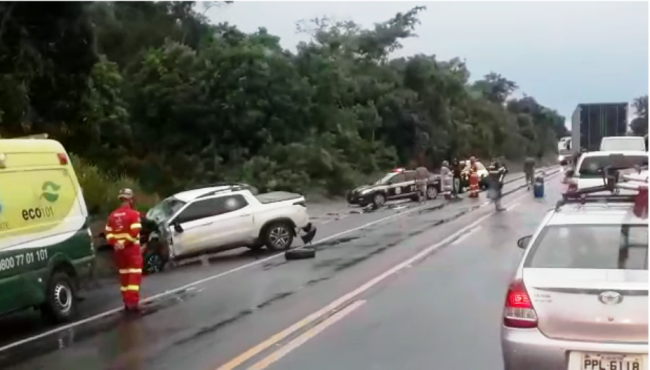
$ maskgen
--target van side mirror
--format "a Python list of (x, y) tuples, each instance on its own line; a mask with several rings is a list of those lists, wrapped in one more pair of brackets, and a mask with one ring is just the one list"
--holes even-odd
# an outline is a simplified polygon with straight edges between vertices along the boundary
[(560, 161), (560, 163), (563, 167), (564, 166), (568, 165), (568, 161), (565, 159), (564, 159)]
[(182, 233), (184, 231), (181, 225), (177, 222), (176, 222), (172, 224), (172, 225), (174, 229), (177, 233)]
[(569, 169), (565, 172), (565, 176), (568, 177), (573, 177), (575, 174), (575, 170), (573, 169)]
[(517, 241), (517, 246), (521, 249), (526, 249), (532, 238), (532, 235), (528, 235), (521, 238)]

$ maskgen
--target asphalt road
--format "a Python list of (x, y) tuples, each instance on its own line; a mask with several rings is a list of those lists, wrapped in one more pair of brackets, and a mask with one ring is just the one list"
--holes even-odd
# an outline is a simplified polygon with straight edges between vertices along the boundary
[[(457, 202), (431, 201), (421, 206), (412, 203), (361, 214), (346, 211), (339, 220), (318, 223), (316, 260), (286, 262), (282, 256), (236, 251), (216, 256), (202, 265), (188, 265), (145, 279), (144, 297), (159, 296), (149, 301), (141, 317), (126, 318), (119, 312), (109, 312), (98, 318), (89, 317), (119, 306), (119, 296), (114, 286), (101, 286), (88, 293), (82, 308), (88, 321), (33, 340), (28, 339), (50, 329), (43, 326), (33, 313), (23, 313), (1, 319), (0, 350), (0, 366), (4, 369), (175, 369), (180, 368), (213, 370), (279, 331), (291, 325), (423, 250), (491, 212), (493, 207), (481, 207), (486, 201), (483, 194), (480, 199), (467, 199)], [(522, 223), (531, 229), (551, 200), (532, 210), (527, 199), (512, 212), (488, 218), (469, 240), (479, 243), (477, 247), (489, 250), (502, 250), (516, 260), (517, 251), (512, 240), (524, 230)], [(442, 262), (444, 276), (423, 277), (423, 281), (408, 288), (415, 291), (407, 297), (386, 296), (395, 303), (425, 299), (421, 304), (431, 304), (417, 290), (423, 284), (434, 284), (430, 279), (444, 278), (435, 284), (448, 288), (435, 295), (456, 305), (459, 311), (460, 328), (483, 311), (472, 304), (461, 304), (459, 293), (477, 292), (469, 283), (469, 279), (456, 276), (463, 268), (463, 255), (438, 261), (448, 247), (427, 260)], [(497, 301), (502, 305), (504, 282), (496, 278), (497, 273), (482, 262), (492, 261), (493, 255), (471, 257), (469, 269), (482, 268), (495, 278), (483, 281), (485, 275), (476, 274), (484, 284), (499, 286)], [(377, 309), (376, 315), (412, 315), (424, 314), (417, 305), (409, 305), (401, 312)], [(513, 191), (523, 185), (523, 179), (506, 184), (505, 191)], [(526, 192), (520, 191), (505, 198), (506, 204)], [(546, 186), (552, 188), (560, 186), (556, 175)], [(203, 281), (167, 294), (168, 290), (198, 281)], [(264, 355), (263, 351), (243, 363), (247, 365)], [(359, 312), (375, 305), (368, 301), (358, 308)], [(490, 225), (494, 220), (502, 219), (495, 232)], [(503, 227), (515, 230), (514, 236), (504, 231)], [(509, 248), (500, 247), (505, 239), (509, 240)], [(16, 340), (29, 340), (17, 346)], [(299, 359), (302, 349), (293, 353)], [(503, 265), (504, 274), (511, 265)], [(302, 363), (292, 368), (306, 368)], [(506, 226), (511, 220), (517, 226)], [(463, 244), (458, 244), (460, 250), (466, 250)], [(398, 322), (395, 316), (386, 318)], [(291, 355), (281, 361), (291, 361)]]

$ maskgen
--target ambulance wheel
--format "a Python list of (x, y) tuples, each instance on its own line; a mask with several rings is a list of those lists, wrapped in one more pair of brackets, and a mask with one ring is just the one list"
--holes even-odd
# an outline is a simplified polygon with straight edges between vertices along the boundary
[(41, 307), (41, 312), (46, 319), (54, 323), (62, 323), (71, 321), (76, 316), (77, 310), (76, 291), (74, 281), (70, 273), (63, 270), (55, 270), (48, 281), (46, 291), (46, 301)]

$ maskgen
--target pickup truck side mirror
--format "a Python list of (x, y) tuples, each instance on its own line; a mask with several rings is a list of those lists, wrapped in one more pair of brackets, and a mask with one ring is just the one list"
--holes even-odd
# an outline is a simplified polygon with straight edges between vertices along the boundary
[(184, 230), (181, 225), (177, 222), (176, 222), (172, 224), (172, 225), (174, 229), (177, 233), (182, 233)]
[(526, 249), (532, 238), (532, 235), (528, 235), (521, 238), (517, 241), (517, 246), (521, 249)]

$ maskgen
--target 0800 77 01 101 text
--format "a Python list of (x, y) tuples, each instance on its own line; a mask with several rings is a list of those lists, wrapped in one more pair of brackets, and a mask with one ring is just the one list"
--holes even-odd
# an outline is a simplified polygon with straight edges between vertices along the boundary
[(48, 252), (46, 248), (42, 248), (35, 251), (25, 252), (10, 256), (0, 258), (0, 272), (22, 267), (33, 264), (47, 261), (48, 257)]

